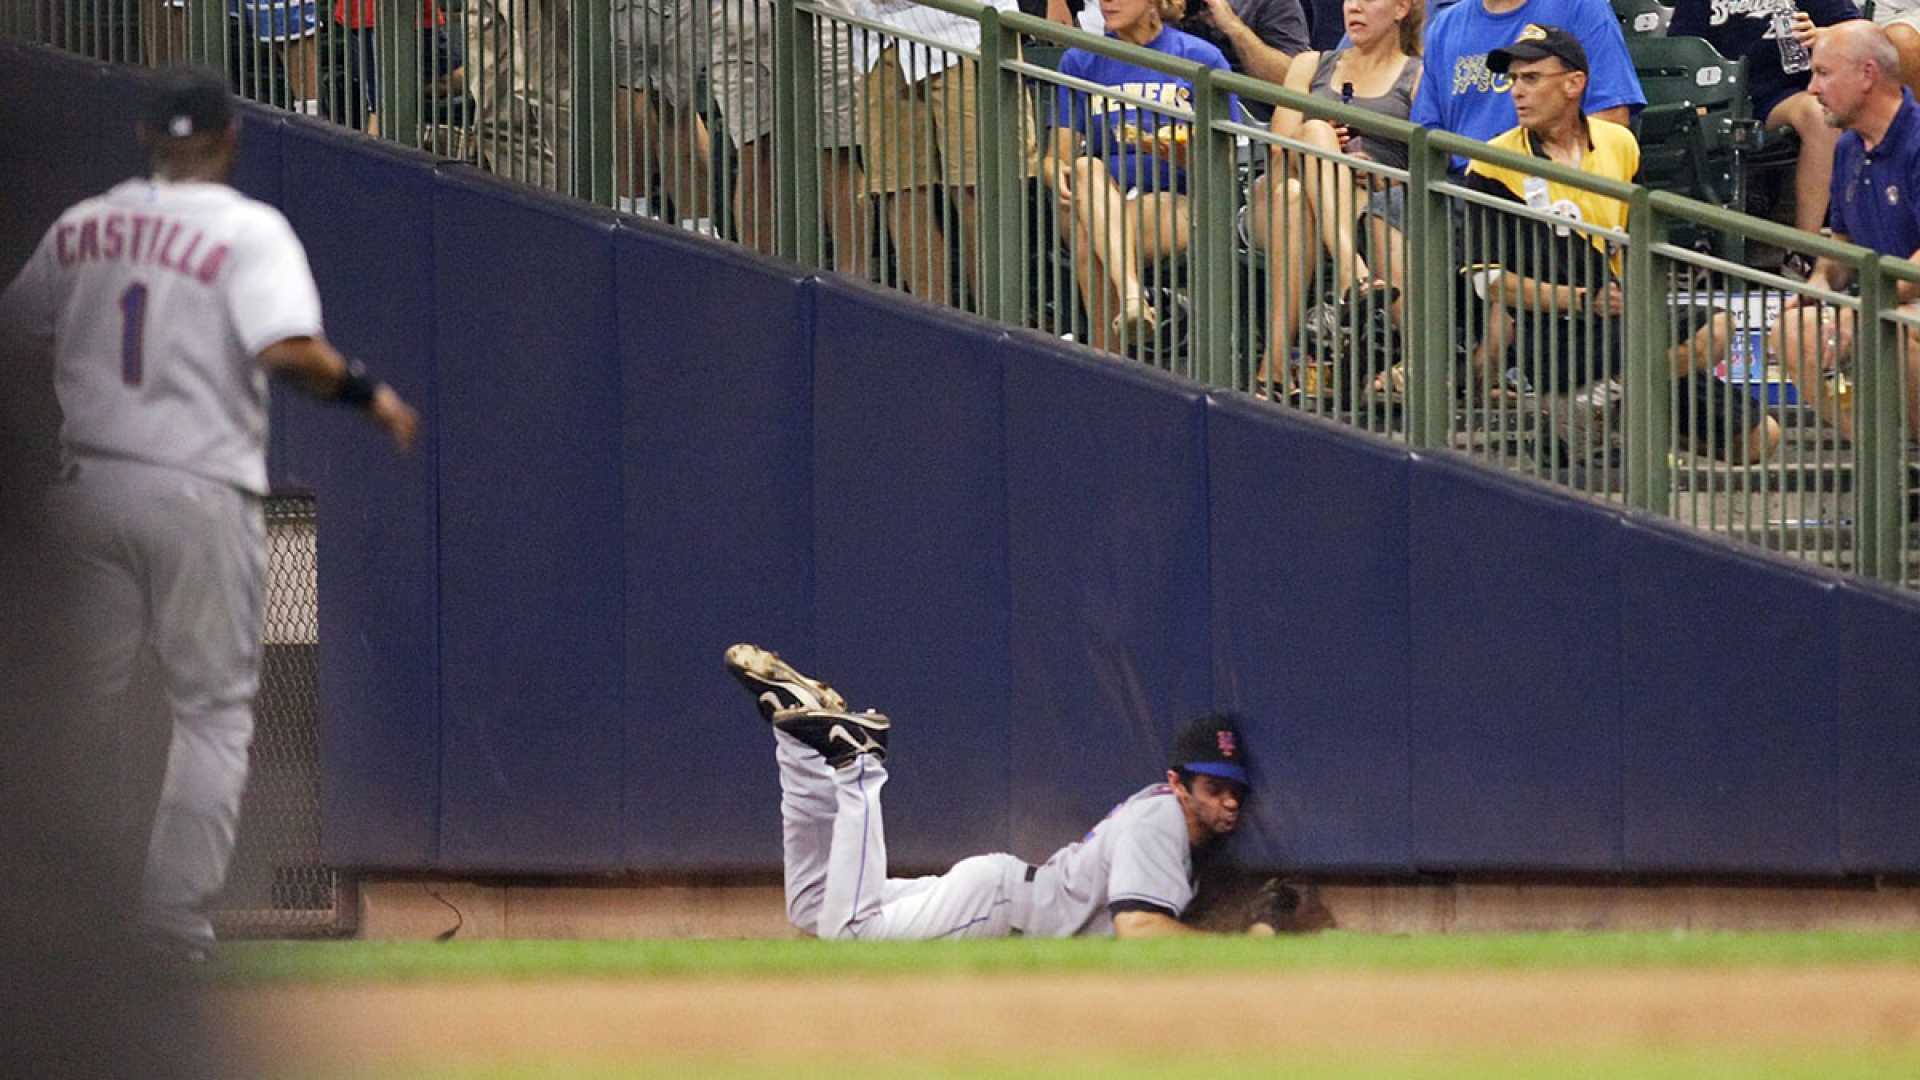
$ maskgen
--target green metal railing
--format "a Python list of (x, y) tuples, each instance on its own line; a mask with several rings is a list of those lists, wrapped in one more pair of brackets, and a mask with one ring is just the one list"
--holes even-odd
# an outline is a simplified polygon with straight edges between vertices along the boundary
[[(181, 55), (228, 68), (240, 92), (565, 193), (1080, 342), (1423, 448), (1452, 448), (1481, 461), (1865, 577), (1916, 586), (1914, 379), (1920, 316), (1895, 302), (1898, 286), (1920, 287), (1920, 266), (1642, 186), (1620, 183), (1009, 11), (947, 0), (373, 0), (371, 20), (315, 8), (317, 78), (306, 77), (304, 45), (262, 37), (259, 0), (0, 0), (0, 31), (116, 62), (155, 64)], [(1062, 102), (1136, 107), (1155, 129), (1184, 135), (1184, 186), (1050, 184), (1064, 170), (1103, 175), (1078, 142), (1055, 135)], [(1558, 229), (1544, 259), (1549, 279), (1596, 251), (1610, 256), (1623, 297), (1620, 316), (1583, 322), (1513, 292), (1503, 278), (1520, 236)], [(1469, 190), (1448, 167), (1454, 155), (1625, 202), (1625, 231), (1610, 231)], [(1190, 102), (1151, 100), (1061, 74), (1064, 49), (1098, 53), (1190, 81)], [(1688, 234), (1731, 239), (1717, 250), (1788, 249), (1851, 268), (1858, 290), (1833, 293), (1677, 241)], [(1308, 120), (1405, 143), (1404, 169), (1346, 155)], [(1301, 115), (1291, 135), (1234, 113), (1234, 101)], [(901, 21), (904, 8), (953, 17), (944, 30)], [(1092, 237), (1112, 226), (1121, 238), (1104, 262)], [(1171, 250), (1127, 257), (1142, 237)]]

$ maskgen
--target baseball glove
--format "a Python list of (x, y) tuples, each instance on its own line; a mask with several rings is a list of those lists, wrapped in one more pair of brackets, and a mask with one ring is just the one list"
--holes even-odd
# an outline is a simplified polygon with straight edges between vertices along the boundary
[(1331, 912), (1321, 900), (1316, 886), (1312, 884), (1298, 885), (1272, 878), (1265, 881), (1248, 902), (1247, 919), (1248, 924), (1264, 923), (1279, 933), (1304, 933), (1333, 928), (1336, 924)]

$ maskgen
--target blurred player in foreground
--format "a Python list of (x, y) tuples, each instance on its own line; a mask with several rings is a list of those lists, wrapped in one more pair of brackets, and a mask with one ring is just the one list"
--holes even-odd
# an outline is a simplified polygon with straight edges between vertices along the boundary
[(152, 177), (129, 180), (62, 213), (0, 301), (0, 327), (52, 354), (55, 387), (63, 415), (61, 472), (47, 499), (53, 546), (72, 578), (73, 663), (87, 732), (114, 723), (142, 648), (156, 654), (173, 723), (170, 750), (141, 887), (138, 935), (165, 956), (203, 960), (215, 941), (206, 910), (226, 876), (247, 769), (260, 658), (266, 550), (264, 519), (267, 373), (279, 374), (315, 398), (363, 411), (405, 451), (414, 439), (418, 416), (394, 391), (346, 361), (323, 337), (318, 294), (301, 245), (281, 213), (228, 187), (239, 127), (224, 80), (210, 70), (179, 69), (166, 75), (140, 132), (152, 158)]

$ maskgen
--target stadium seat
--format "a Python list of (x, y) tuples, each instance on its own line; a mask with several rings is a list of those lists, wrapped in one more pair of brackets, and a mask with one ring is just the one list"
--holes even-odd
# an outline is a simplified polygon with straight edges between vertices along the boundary
[(1656, 0), (1612, 0), (1613, 9), (1627, 38), (1664, 35), (1673, 12), (1672, 6), (1660, 3)]
[[(1697, 37), (1629, 36), (1626, 43), (1648, 104), (1635, 120), (1635, 133), (1642, 149), (1641, 183), (1742, 212), (1749, 212), (1750, 180), (1755, 171), (1785, 169), (1793, 164), (1798, 141), (1789, 129), (1768, 130), (1752, 115), (1745, 60), (1726, 59), (1709, 42)], [(1738, 258), (1738, 250), (1720, 250), (1720, 254)]]

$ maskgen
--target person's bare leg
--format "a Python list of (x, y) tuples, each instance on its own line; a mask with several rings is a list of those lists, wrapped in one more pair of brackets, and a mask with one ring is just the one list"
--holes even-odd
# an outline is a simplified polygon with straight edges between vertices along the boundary
[(774, 220), (773, 150), (771, 136), (764, 136), (740, 146), (739, 179), (733, 194), (733, 205), (740, 241), (746, 247), (764, 254), (774, 254), (776, 239)]
[(319, 89), (318, 61), (319, 53), (317, 34), (310, 33), (305, 36), (288, 41), (284, 48), (285, 75), (290, 99), (296, 111), (317, 113)]
[(1101, 350), (1116, 351), (1109, 323), (1111, 313), (1116, 309), (1118, 301), (1111, 288), (1106, 270), (1101, 263), (1092, 238), (1079, 216), (1073, 214), (1064, 206), (1055, 216), (1057, 229), (1068, 241), (1075, 283), (1088, 317), (1088, 344)]
[(963, 283), (966, 293), (959, 303), (964, 309), (973, 310), (977, 305), (979, 271), (977, 266), (978, 246), (978, 212), (975, 188), (971, 186), (956, 186), (947, 188), (953, 204), (957, 206), (959, 234), (959, 256)]
[(866, 182), (864, 173), (851, 148), (843, 147), (821, 151), (822, 193), (827, 202), (834, 253), (834, 270), (859, 279), (868, 277), (867, 265), (871, 247), (868, 206), (864, 193)]
[(1265, 252), (1268, 301), (1268, 333), (1262, 369), (1254, 374), (1256, 394), (1270, 381), (1274, 395), (1285, 394), (1290, 388), (1289, 353), (1298, 325), (1314, 252), (1306, 218), (1304, 191), (1297, 180), (1287, 179), (1277, 198), (1271, 191), (1270, 182), (1276, 173), (1271, 171), (1254, 182), (1249, 194), (1250, 230), (1255, 247)]
[(184, 8), (169, 6), (161, 0), (141, 0), (140, 8), (144, 59), (149, 67), (162, 67), (184, 59), (186, 54), (186, 12)]
[(1795, 163), (1795, 226), (1805, 232), (1818, 233), (1826, 221), (1832, 167), (1840, 130), (1826, 123), (1822, 109), (1811, 93), (1803, 92), (1793, 95), (1775, 107), (1766, 119), (1767, 127), (1790, 127), (1799, 134), (1802, 149)]
[(1080, 158), (1074, 162), (1072, 182), (1076, 195), (1071, 209), (1078, 223), (1090, 237), (1095, 256), (1103, 266), (1107, 281), (1118, 295), (1121, 313), (1145, 304), (1138, 271), (1139, 261), (1133, 237), (1125, 227), (1125, 199), (1104, 163), (1092, 158)]
[(1852, 347), (1853, 327), (1851, 312), (1824, 313), (1819, 307), (1804, 307), (1783, 311), (1768, 341), (1770, 353), (1778, 358), (1802, 399), (1810, 401), (1820, 417), (1835, 430), (1842, 439), (1852, 440), (1852, 414), (1831, 391), (1826, 375)]
[[(1311, 155), (1302, 155), (1302, 169), (1305, 189), (1320, 233), (1320, 242), (1332, 261), (1337, 296), (1346, 296), (1355, 280), (1370, 281), (1373, 274), (1357, 253), (1353, 223), (1357, 218), (1354, 175), (1350, 169)], [(1336, 152), (1340, 149), (1338, 136), (1330, 125), (1320, 120), (1308, 120), (1301, 128), (1299, 139), (1318, 149)]]
[(664, 155), (658, 166), (679, 216), (685, 220), (711, 217), (711, 142), (708, 128), (697, 112), (662, 101), (660, 109), (660, 139), (655, 152)]
[(947, 238), (935, 214), (931, 187), (920, 186), (890, 195), (887, 200), (889, 223), (898, 267), (909, 291), (920, 298), (943, 305), (951, 304), (947, 263)]

